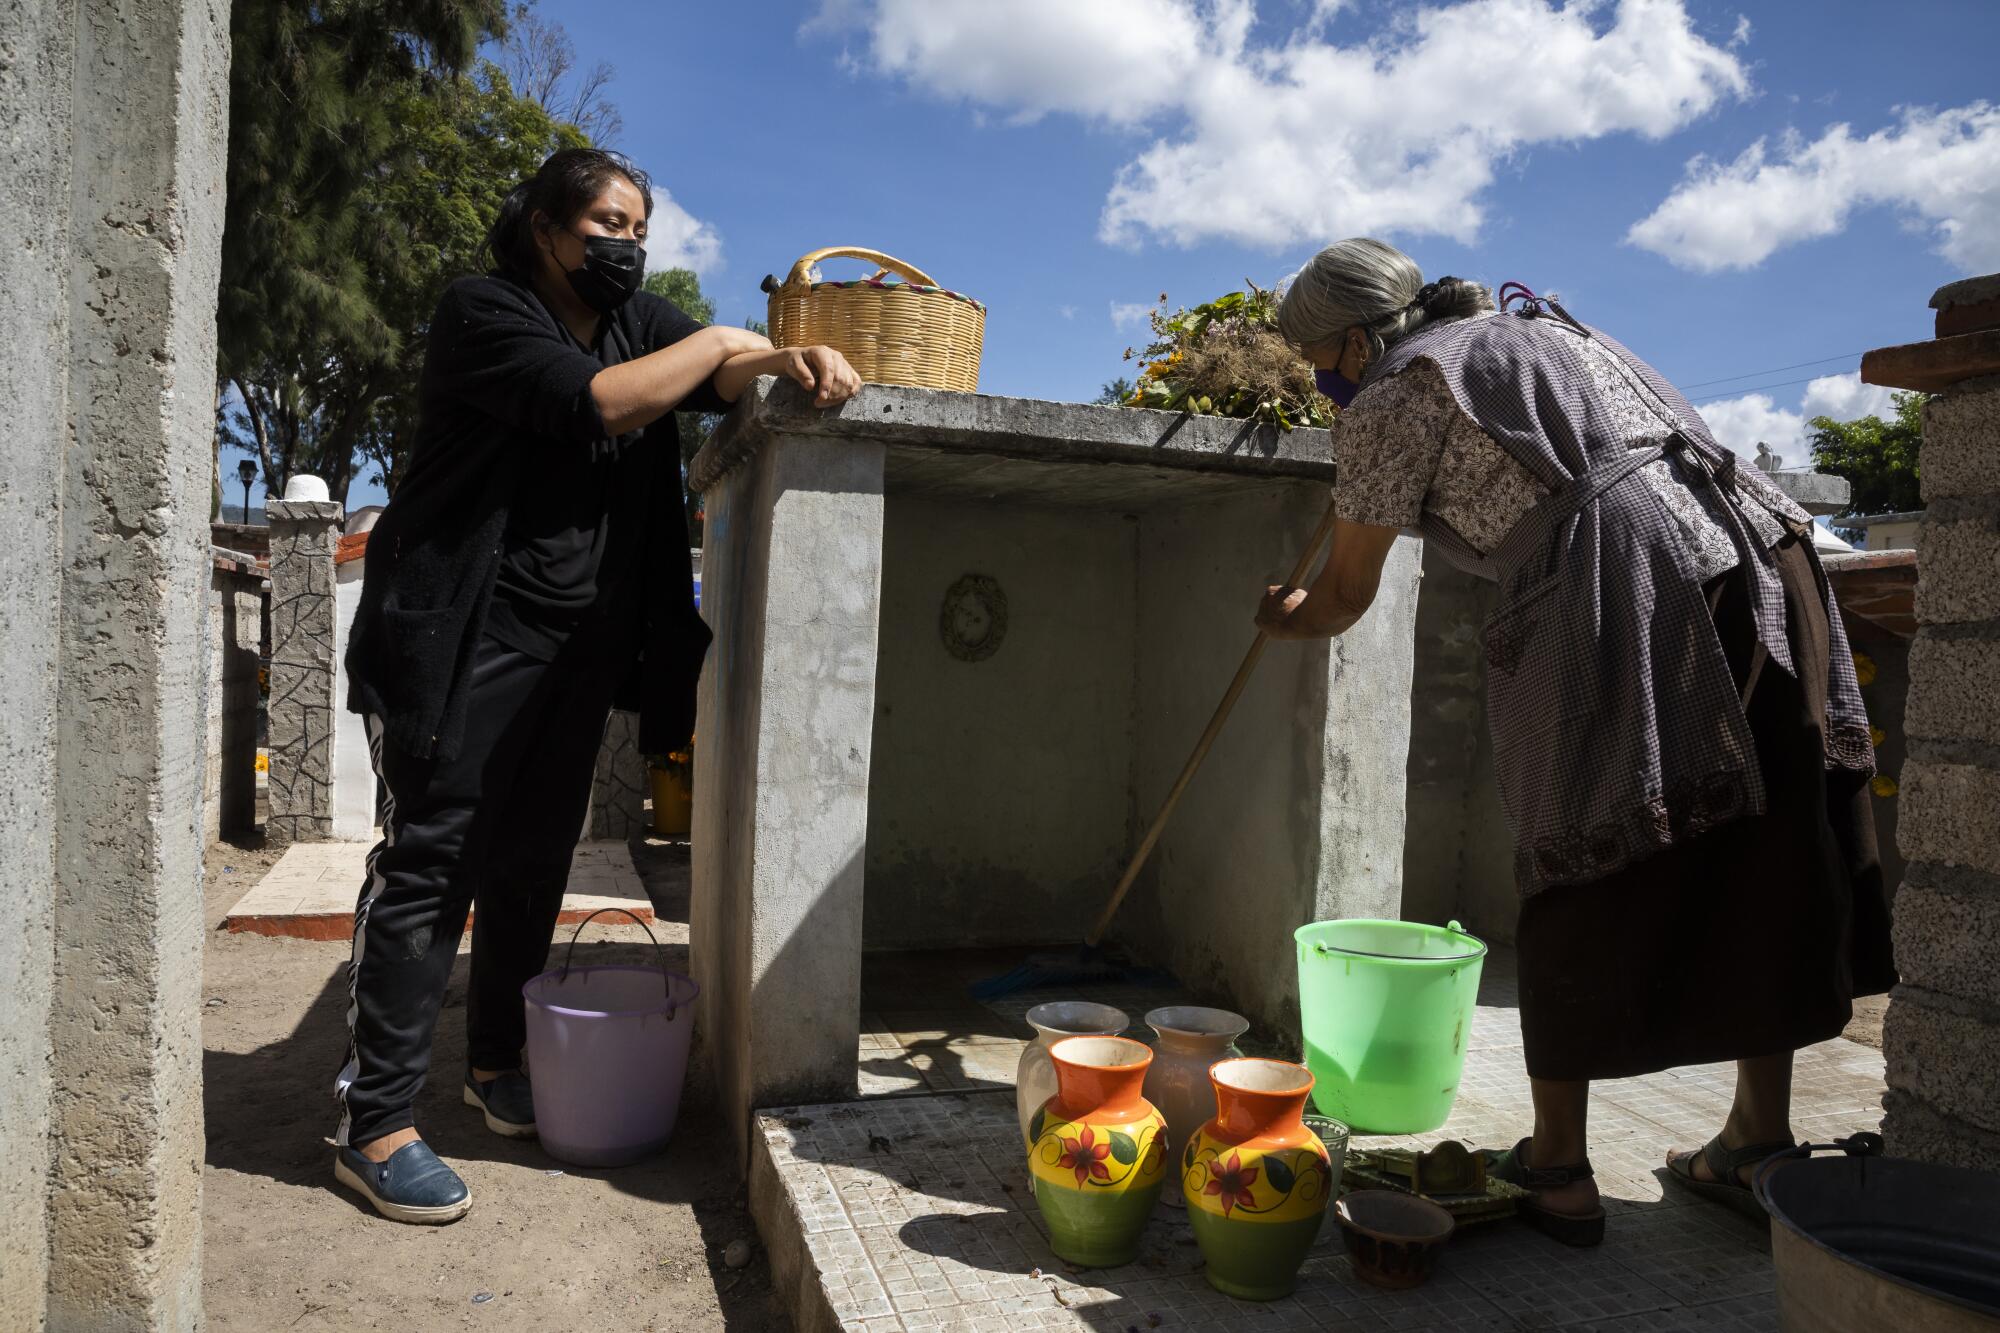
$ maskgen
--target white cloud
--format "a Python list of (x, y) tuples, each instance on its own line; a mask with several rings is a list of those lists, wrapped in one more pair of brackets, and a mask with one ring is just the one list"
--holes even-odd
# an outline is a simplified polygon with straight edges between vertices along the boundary
[(1068, 321), (1073, 320), (1078, 312), (1078, 307), (1070, 304), (1065, 304), (1058, 307), (1058, 313), (1062, 319)]
[(1813, 379), (1806, 387), (1795, 410), (1778, 407), (1769, 393), (1755, 392), (1700, 405), (1697, 409), (1718, 441), (1746, 458), (1755, 456), (1757, 444), (1764, 443), (1790, 467), (1809, 465), (1808, 422), (1819, 415), (1847, 421), (1869, 415), (1889, 417), (1893, 411), (1892, 390), (1860, 382), (1858, 371)]
[(1150, 237), (1185, 244), (1216, 237), (1269, 248), (1360, 233), (1435, 234), (1471, 242), (1484, 219), (1481, 198), (1501, 162), (1525, 147), (1631, 133), (1659, 139), (1750, 88), (1748, 70), (1735, 54), (1695, 33), (1682, 0), (1461, 0), (1416, 9), (1361, 43), (1341, 47), (1323, 36), (1339, 5), (1316, 3), (1300, 26), (1272, 41), (1251, 42), (1273, 19), (1246, 0), (834, 0), (808, 30), (844, 27), (862, 32), (870, 68), (928, 94), (990, 107), (1022, 123), (1060, 112), (1125, 130), (1152, 128), (1158, 136), (1117, 174), (1101, 216), (1100, 235), (1126, 245)]
[(1787, 466), (1798, 463), (1804, 450), (1804, 414), (1779, 408), (1768, 394), (1752, 393), (1739, 397), (1703, 404), (1698, 409), (1716, 440), (1745, 458), (1754, 456), (1759, 443), (1766, 443), (1771, 450), (1783, 457)]
[(721, 239), (713, 226), (694, 217), (677, 203), (666, 189), (655, 185), (651, 193), (652, 205), (645, 248), (648, 268), (656, 271), (679, 267), (691, 268), (699, 277), (706, 278), (723, 268)]
[(1790, 132), (1771, 148), (1760, 138), (1729, 164), (1698, 156), (1689, 165), (1686, 179), (1647, 217), (1632, 226), (1626, 239), (1685, 268), (1706, 272), (1753, 267), (1783, 247), (1841, 232), (1857, 208), (1888, 207), (1899, 211), (1913, 229), (1929, 233), (1938, 252), (1968, 274), (2000, 268), (2000, 106), (1978, 102), (1955, 109), (1903, 108), (1897, 125), (1857, 139), (1847, 124), (1835, 124), (1812, 143)]
[(1152, 303), (1123, 303), (1113, 301), (1109, 305), (1111, 322), (1119, 330), (1140, 328), (1146, 325), (1149, 316), (1157, 306)]
[(1814, 379), (1808, 384), (1802, 402), (1802, 412), (1806, 418), (1822, 415), (1845, 421), (1871, 415), (1891, 419), (1894, 411), (1893, 390), (1886, 387), (1861, 383), (1858, 371)]
[[(1180, 85), (1206, 62), (1211, 25), (1190, 0), (871, 0), (832, 0), (807, 27), (808, 33), (827, 28), (859, 27), (867, 31), (870, 49), (869, 67), (938, 97), (1007, 109), (1018, 122), (1029, 122), (1058, 111), (1124, 124), (1134, 123), (1172, 103)], [(1219, 0), (1219, 8), (1248, 10), (1248, 0)]]

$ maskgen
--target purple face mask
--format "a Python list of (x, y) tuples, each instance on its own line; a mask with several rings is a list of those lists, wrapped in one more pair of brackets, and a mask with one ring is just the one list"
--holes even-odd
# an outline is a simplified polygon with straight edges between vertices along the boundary
[(1359, 384), (1343, 375), (1336, 369), (1315, 368), (1314, 377), (1316, 386), (1321, 393), (1339, 407), (1347, 408), (1359, 391)]

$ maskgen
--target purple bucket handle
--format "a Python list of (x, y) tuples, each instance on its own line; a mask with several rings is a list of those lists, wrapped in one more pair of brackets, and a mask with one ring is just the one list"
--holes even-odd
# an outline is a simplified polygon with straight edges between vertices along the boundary
[(594, 910), (579, 922), (572, 936), (559, 977), (559, 981), (566, 981), (570, 971), (574, 949), (583, 928), (598, 915), (608, 912), (616, 912), (627, 916), (644, 930), (656, 951), (662, 973), (663, 987), (668, 998), (667, 1021), (671, 1023), (679, 1007), (672, 1002), (672, 973), (666, 966), (663, 949), (645, 921), (629, 910), (616, 907), (607, 907)]

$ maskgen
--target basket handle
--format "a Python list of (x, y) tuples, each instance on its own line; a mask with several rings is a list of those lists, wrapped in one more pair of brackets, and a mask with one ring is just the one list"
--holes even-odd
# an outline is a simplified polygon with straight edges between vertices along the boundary
[(672, 1019), (675, 1006), (671, 1006), (672, 984), (672, 974), (667, 968), (662, 947), (644, 920), (629, 910), (617, 907), (607, 907), (594, 910), (578, 923), (566, 952), (559, 980), (566, 981), (570, 971), (574, 950), (583, 928), (598, 915), (608, 912), (616, 912), (630, 917), (633, 922), (640, 925), (655, 948), (663, 978), (663, 985), (670, 1002), (668, 1021)]
[(837, 247), (814, 250), (801, 257), (792, 268), (785, 281), (786, 286), (805, 283), (806, 271), (823, 259), (839, 257), (860, 259), (877, 264), (885, 271), (894, 271), (913, 283), (926, 286), (940, 286), (932, 277), (911, 265), (878, 251), (861, 247)]

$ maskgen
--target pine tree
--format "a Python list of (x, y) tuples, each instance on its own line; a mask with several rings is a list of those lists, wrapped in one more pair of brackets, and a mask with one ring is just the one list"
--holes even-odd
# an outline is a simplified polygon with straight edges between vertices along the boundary
[(504, 0), (334, 0), (307, 6), (284, 0), (238, 0), (233, 6), (229, 161), (219, 305), (219, 373), (238, 395), (241, 438), (258, 455), (267, 488), (276, 494), (293, 471), (317, 471), (343, 499), (353, 470), (355, 446), (369, 428), (382, 384), (402, 355), (409, 328), (384, 309), (385, 282), (409, 236), (368, 206), (365, 187), (404, 167), (399, 117), (413, 95), (446, 86), (504, 26)]

